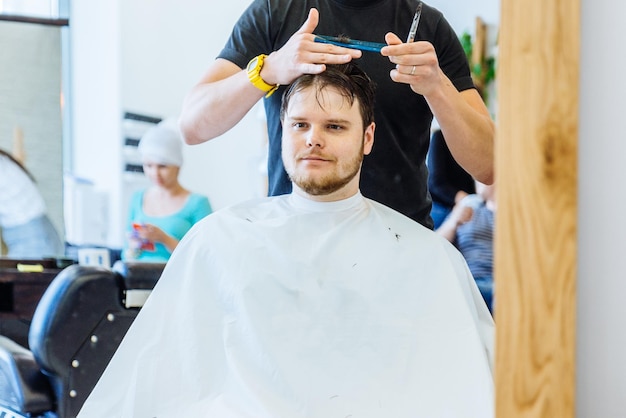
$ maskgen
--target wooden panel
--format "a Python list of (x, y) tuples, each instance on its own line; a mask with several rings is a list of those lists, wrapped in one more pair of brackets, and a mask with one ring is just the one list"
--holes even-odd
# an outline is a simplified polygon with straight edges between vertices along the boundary
[(571, 418), (575, 417), (575, 339), (576, 221), (579, 55), (579, 2), (569, 0), (539, 1), (502, 0), (499, 43), (496, 178), (498, 185), (498, 212), (495, 241), (496, 320), (497, 326), (496, 349), (496, 417), (513, 418), (520, 417)]

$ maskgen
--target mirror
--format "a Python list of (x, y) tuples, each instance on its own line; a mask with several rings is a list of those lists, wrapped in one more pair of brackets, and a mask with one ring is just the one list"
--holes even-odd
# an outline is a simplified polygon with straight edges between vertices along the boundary
[(0, 71), (0, 147), (13, 155), (25, 165), (35, 178), (39, 189), (47, 205), (48, 214), (57, 230), (62, 237), (64, 229), (63, 200), (63, 118), (64, 113), (62, 88), (62, 26), (26, 20), (18, 21), (0, 20), (0, 51), (2, 51), (2, 71)]

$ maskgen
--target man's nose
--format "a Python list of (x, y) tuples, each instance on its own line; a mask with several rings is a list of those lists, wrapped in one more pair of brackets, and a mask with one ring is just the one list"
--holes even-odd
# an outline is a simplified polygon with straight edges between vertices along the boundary
[(324, 147), (323, 133), (322, 133), (320, 128), (312, 127), (309, 131), (306, 138), (306, 142), (307, 146), (312, 147), (316, 146), (317, 147)]

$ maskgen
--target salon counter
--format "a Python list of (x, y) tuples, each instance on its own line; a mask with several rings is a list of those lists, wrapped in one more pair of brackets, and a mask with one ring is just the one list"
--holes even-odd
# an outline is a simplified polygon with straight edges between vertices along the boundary
[(34, 260), (20, 260), (0, 258), (0, 334), (8, 337), (20, 344), (27, 347), (28, 331), (33, 314), (38, 303), (49, 284), (65, 266), (54, 259)]

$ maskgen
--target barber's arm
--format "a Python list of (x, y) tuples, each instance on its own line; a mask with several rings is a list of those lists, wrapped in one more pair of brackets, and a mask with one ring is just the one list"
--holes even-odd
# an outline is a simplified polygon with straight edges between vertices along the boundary
[(262, 96), (264, 93), (251, 84), (246, 73), (233, 63), (223, 59), (217, 59), (211, 66), (202, 79), (188, 94), (184, 101), (179, 122), (182, 135), (187, 144), (199, 144), (219, 136), (226, 132), (238, 123)]
[[(210, 140), (226, 132), (237, 124), (266, 92), (254, 86), (249, 79), (246, 69), (242, 69), (233, 63), (223, 59), (217, 59), (211, 66), (199, 82), (185, 98), (180, 119), (180, 128), (186, 143), (197, 144)], [(308, 17), (302, 26), (283, 47), (276, 51), (268, 51), (259, 74), (264, 83), (271, 85), (288, 85), (296, 78), (305, 73), (316, 74), (325, 70), (325, 64), (333, 64), (344, 63), (361, 56), (361, 51), (323, 43), (315, 42), (313, 33), (319, 21), (319, 12), (312, 8)]]
[(390, 77), (396, 82), (408, 84), (414, 92), (423, 95), (438, 122), (448, 146), (456, 161), (477, 180), (486, 184), (494, 183), (494, 147), (495, 125), (481, 97), (475, 89), (471, 89), (459, 92), (440, 68), (435, 49), (431, 43), (424, 41), (404, 43), (394, 33), (387, 33), (386, 38), (388, 46), (382, 49), (381, 53), (389, 58), (397, 67), (391, 71)]

